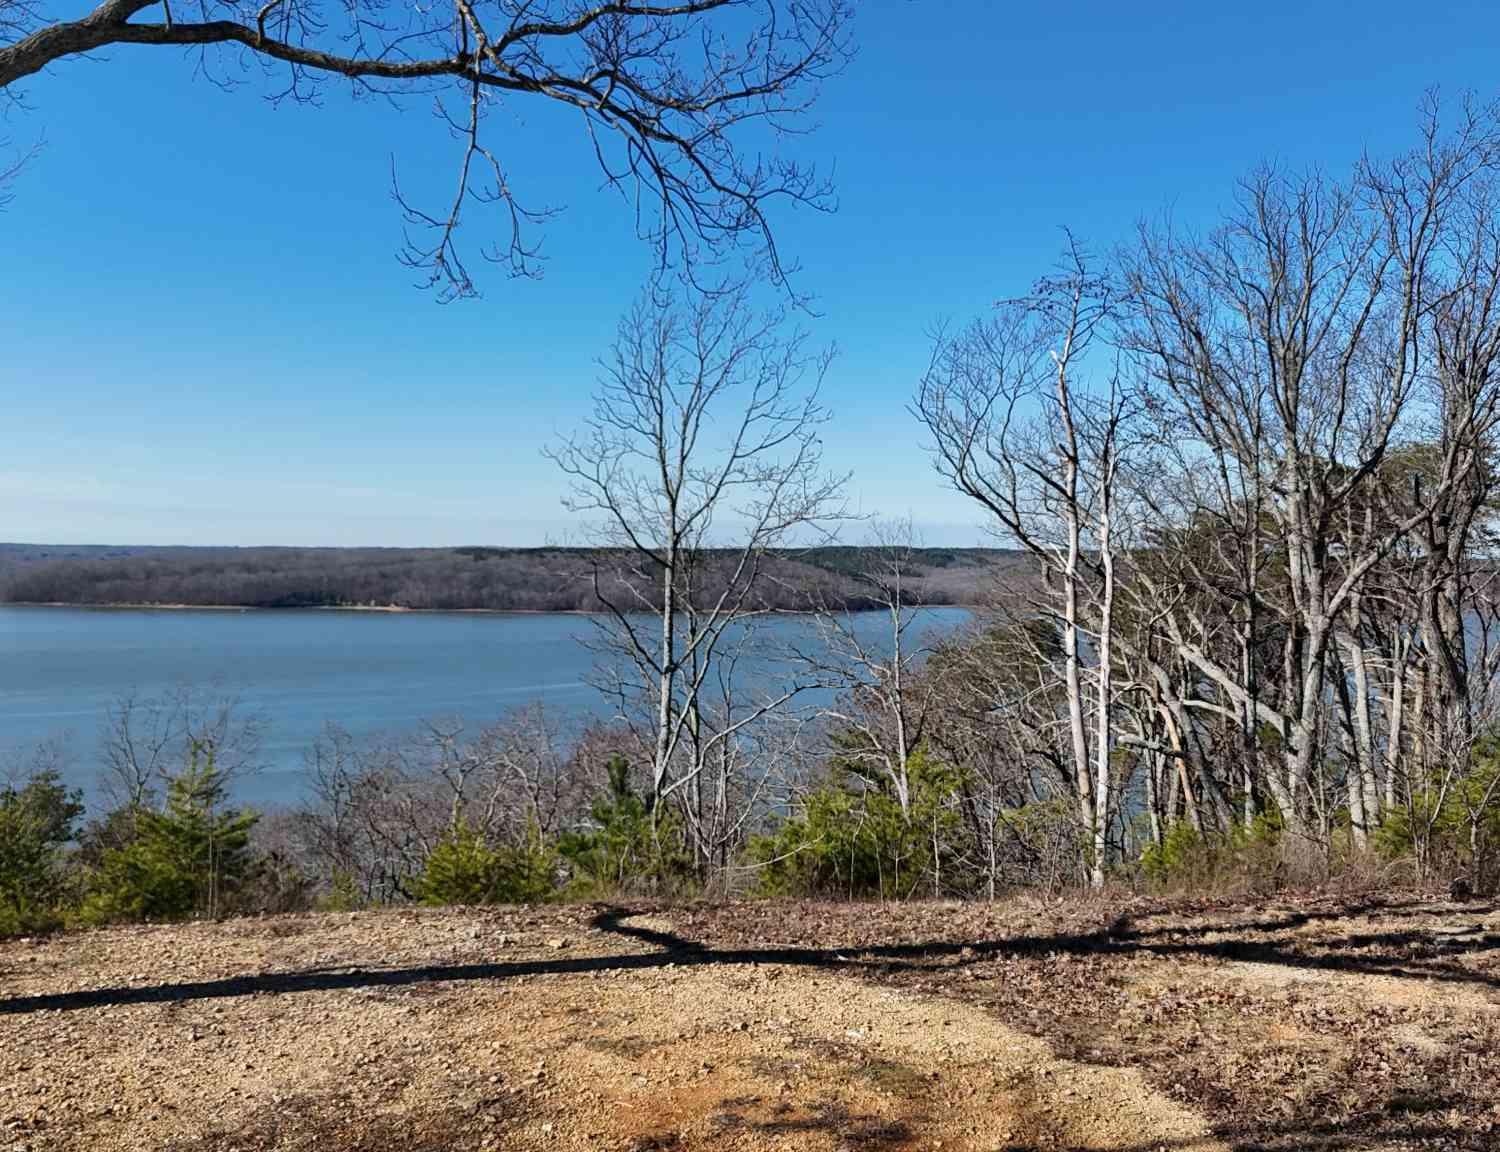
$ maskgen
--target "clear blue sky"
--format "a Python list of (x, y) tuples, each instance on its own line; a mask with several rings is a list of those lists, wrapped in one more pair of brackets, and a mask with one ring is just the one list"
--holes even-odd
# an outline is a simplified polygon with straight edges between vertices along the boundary
[[(0, 136), (47, 142), (0, 216), (0, 539), (48, 542), (379, 544), (539, 543), (566, 533), (559, 483), (538, 448), (585, 411), (599, 355), (648, 265), (620, 203), (604, 194), (573, 122), (525, 101), (491, 127), (523, 195), (568, 209), (546, 232), (547, 278), (512, 282), (486, 267), (483, 300), (439, 307), (393, 259), (402, 231), (388, 188), (392, 153), (410, 179), (450, 185), (454, 148), (422, 106), (400, 113), (331, 86), (321, 108), (268, 106), (254, 83), (230, 94), (193, 77), (194, 59), (166, 49), (117, 48), (99, 60), (67, 63), (26, 84), (31, 112), (0, 126)], [(839, 213), (781, 215), (779, 241), (805, 265), (800, 285), (819, 299), (814, 334), (842, 349), (825, 391), (837, 418), (827, 437), (830, 464), (854, 472), (853, 496), (865, 511), (914, 517), (931, 543), (979, 542), (978, 516), (935, 478), (906, 406), (928, 353), (927, 329), (940, 317), (969, 317), (1049, 269), (1064, 225), (1101, 250), (1126, 237), (1136, 220), (1170, 210), (1180, 223), (1209, 222), (1232, 195), (1233, 181), (1263, 157), (1343, 171), (1363, 148), (1388, 152), (1410, 141), (1423, 89), (1500, 95), (1500, 10), (1490, 3), (1052, 3), (869, 0), (859, 6), (857, 62), (827, 89), (809, 151), (837, 165)]]

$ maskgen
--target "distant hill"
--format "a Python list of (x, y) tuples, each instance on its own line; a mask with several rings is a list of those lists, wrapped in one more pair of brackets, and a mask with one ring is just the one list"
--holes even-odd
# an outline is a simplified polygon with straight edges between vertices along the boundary
[[(437, 549), (397, 548), (192, 547), (0, 544), (0, 602), (87, 605), (133, 604), (286, 608), (317, 607), (386, 607), (439, 610), (565, 611), (594, 609), (593, 572), (597, 566), (604, 581), (635, 582), (620, 555), (586, 549), (465, 547)], [(858, 575), (874, 561), (870, 550), (857, 547), (831, 547), (779, 553), (771, 559), (775, 579), (765, 583), (766, 606), (789, 610), (804, 609), (820, 601), (851, 608), (870, 606)], [(1030, 570), (1024, 555), (1004, 549), (921, 549), (908, 587), (913, 603), (966, 605), (982, 602), (998, 580), (1009, 583)], [(718, 556), (709, 555), (705, 587), (711, 589)]]

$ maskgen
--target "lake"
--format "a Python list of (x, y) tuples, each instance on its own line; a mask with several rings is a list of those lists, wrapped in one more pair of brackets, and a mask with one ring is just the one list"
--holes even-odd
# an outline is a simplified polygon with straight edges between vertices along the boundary
[[(68, 782), (90, 790), (98, 775), (101, 728), (108, 705), (129, 692), (146, 699), (186, 685), (207, 695), (233, 695), (241, 707), (264, 718), (263, 770), (237, 787), (239, 798), (261, 805), (296, 801), (303, 793), (303, 755), (327, 721), (336, 722), (357, 736), (412, 731), (424, 718), (457, 717), (476, 732), (516, 707), (538, 699), (563, 721), (605, 714), (605, 703), (585, 681), (595, 658), (580, 642), (595, 630), (589, 618), (581, 615), (323, 611), (103, 609), (0, 606), (0, 752), (21, 753), (48, 739), (65, 739), (69, 753)], [(922, 609), (914, 631), (928, 638), (953, 630), (969, 618), (964, 608)], [(783, 638), (812, 637), (812, 621), (788, 615), (768, 621), (768, 631)], [(858, 619), (858, 628), (877, 638), (888, 622), (874, 613)]]

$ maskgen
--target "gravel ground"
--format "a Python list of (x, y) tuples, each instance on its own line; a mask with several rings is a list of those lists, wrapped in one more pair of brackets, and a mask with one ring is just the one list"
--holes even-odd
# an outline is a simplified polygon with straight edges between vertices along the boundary
[(103, 930), (0, 942), (0, 1149), (622, 1149), (1122, 1149), (1500, 1149), (1500, 915), (1491, 905), (1451, 906), (1391, 897), (1361, 904), (1317, 899), (1264, 908), (1098, 904), (1056, 910), (1035, 902), (882, 906), (800, 903), (383, 911)]

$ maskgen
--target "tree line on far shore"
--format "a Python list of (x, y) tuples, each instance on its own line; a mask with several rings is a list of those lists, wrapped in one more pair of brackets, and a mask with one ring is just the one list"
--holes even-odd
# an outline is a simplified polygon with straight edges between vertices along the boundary
[[(603, 606), (593, 584), (597, 572), (610, 582), (638, 581), (626, 554), (608, 549), (459, 547), (449, 548), (139, 547), (0, 545), (0, 602), (84, 605), (172, 605), (277, 608), (390, 607), (418, 610), (599, 611)], [(774, 610), (801, 611), (830, 602), (855, 609), (871, 606), (857, 578), (866, 560), (860, 546), (822, 546), (787, 550), (770, 557), (768, 577), (756, 590), (757, 603)], [(967, 605), (979, 603), (993, 579), (1005, 573), (1019, 577), (1025, 560), (1015, 551), (980, 548), (921, 548), (915, 556), (908, 594), (911, 603)], [(725, 562), (708, 549), (704, 565), (706, 582), (723, 581), (717, 569)]]

